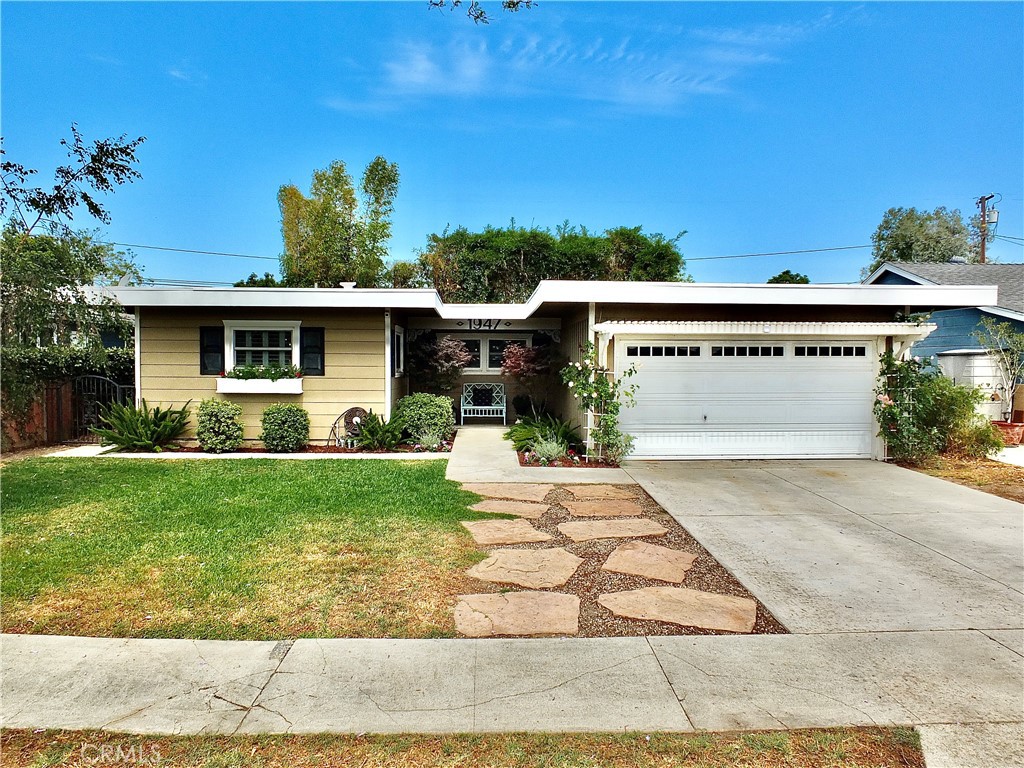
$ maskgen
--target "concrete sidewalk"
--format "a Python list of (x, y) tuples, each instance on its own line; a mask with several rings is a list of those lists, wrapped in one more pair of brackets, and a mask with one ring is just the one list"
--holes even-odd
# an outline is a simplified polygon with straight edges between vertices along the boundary
[[(853, 633), (836, 635), (676, 636), (643, 638), (495, 640), (299, 640), (292, 643), (169, 640), (130, 640), (10, 635), (2, 636), (3, 727), (100, 728), (139, 733), (345, 733), (559, 731), (674, 731), (796, 728), (856, 725), (1000, 724), (1013, 733), (1022, 721), (1024, 637), (1020, 631), (991, 631)], [(987, 766), (1024, 764), (1024, 753), (991, 755)]]
[(446, 478), (458, 482), (508, 482), (570, 484), (593, 483), (632, 484), (633, 480), (621, 469), (591, 468), (521, 467), (511, 442), (504, 440), (502, 436), (507, 428), (499, 426), (460, 427), (448, 462)]

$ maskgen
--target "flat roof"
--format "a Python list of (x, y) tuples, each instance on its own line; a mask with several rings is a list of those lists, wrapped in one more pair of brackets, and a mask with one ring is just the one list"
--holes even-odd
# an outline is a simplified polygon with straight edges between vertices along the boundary
[(451, 319), (528, 319), (544, 304), (590, 304), (803, 305), (922, 307), (967, 307), (992, 305), (996, 302), (997, 286), (930, 286), (843, 284), (746, 284), (543, 280), (526, 302), (514, 304), (444, 304), (434, 289), (284, 288), (200, 288), (112, 287), (94, 289), (115, 299), (125, 307), (284, 308), (369, 308), (423, 310)]

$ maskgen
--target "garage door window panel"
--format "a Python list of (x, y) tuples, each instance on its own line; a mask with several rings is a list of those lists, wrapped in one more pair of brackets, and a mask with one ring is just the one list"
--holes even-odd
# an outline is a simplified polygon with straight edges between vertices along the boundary
[(626, 345), (626, 356), (631, 358), (640, 357), (699, 357), (702, 349), (698, 346), (677, 346), (673, 345), (653, 346)]
[(711, 357), (784, 357), (785, 351), (783, 346), (720, 345), (713, 345), (711, 348)]
[(855, 346), (796, 345), (794, 349), (795, 357), (866, 357), (866, 346), (861, 345)]

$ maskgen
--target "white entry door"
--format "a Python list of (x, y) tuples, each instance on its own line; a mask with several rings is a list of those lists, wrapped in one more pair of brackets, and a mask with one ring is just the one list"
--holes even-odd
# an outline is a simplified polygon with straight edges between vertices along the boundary
[(637, 385), (636, 406), (622, 409), (621, 430), (636, 437), (633, 458), (752, 458), (871, 457), (875, 429), (872, 408), (877, 361), (875, 340), (833, 341), (814, 339), (761, 340), (655, 339), (617, 339), (614, 353), (618, 374), (635, 363), (638, 373), (630, 380)]

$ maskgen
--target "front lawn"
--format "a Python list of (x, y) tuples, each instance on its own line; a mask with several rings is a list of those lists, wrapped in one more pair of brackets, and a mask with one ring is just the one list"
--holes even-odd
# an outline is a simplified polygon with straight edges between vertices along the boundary
[(208, 768), (234, 766), (252, 768), (461, 768), (666, 768), (689, 766), (698, 768), (924, 768), (918, 733), (910, 728), (837, 728), (833, 729), (739, 733), (663, 734), (518, 734), (426, 736), (193, 736), (153, 737), (93, 731), (61, 732), (6, 731), (1, 739), (4, 765), (73, 766), (122, 763), (157, 764), (171, 768)]
[(112, 636), (257, 640), (287, 637), (454, 637), (453, 598), (466, 590), (464, 570), (484, 557), (458, 521), (484, 517), (466, 508), (478, 498), (444, 479), (444, 462), (305, 460), (175, 461), (171, 460), (28, 459), (8, 464), (2, 469), (2, 629), (7, 632)]

